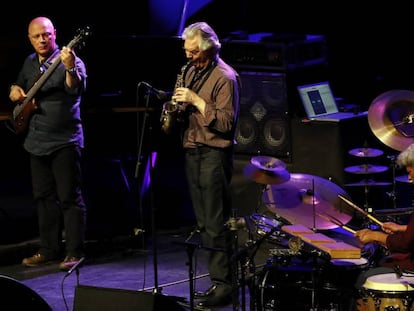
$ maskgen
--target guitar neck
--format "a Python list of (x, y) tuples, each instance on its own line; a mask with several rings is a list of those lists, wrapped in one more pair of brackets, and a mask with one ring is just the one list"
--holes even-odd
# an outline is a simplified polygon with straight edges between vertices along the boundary
[(25, 104), (33, 99), (36, 94), (38, 91), (44, 84), (50, 76), (56, 69), (61, 62), (61, 58), (59, 55), (40, 77), (29, 90), (26, 95), (26, 97), (23, 102), (23, 104)]

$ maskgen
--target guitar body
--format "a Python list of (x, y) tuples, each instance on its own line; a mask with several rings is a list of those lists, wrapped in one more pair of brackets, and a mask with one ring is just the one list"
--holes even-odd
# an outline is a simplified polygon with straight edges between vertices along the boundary
[(23, 104), (17, 104), (13, 111), (13, 124), (15, 131), (17, 135), (21, 135), (25, 133), (27, 130), (27, 126), (28, 128), (29, 121), (32, 116), (39, 108), (36, 104), (34, 100), (31, 100)]

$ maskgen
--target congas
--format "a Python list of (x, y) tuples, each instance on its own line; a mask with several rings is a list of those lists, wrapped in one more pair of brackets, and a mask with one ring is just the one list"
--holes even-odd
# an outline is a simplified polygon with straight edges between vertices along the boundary
[(413, 277), (407, 277), (405, 276), (399, 277), (394, 273), (388, 273), (384, 274), (380, 274), (368, 277), (363, 285), (361, 292), (361, 296), (356, 307), (358, 311), (414, 311), (414, 305), (413, 301), (414, 297), (414, 281)]

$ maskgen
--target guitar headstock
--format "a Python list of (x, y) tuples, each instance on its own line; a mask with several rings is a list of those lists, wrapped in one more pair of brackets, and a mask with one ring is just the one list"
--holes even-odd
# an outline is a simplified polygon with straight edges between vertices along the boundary
[(85, 42), (87, 38), (91, 35), (90, 27), (88, 26), (84, 27), (86, 28), (79, 29), (78, 28), (77, 33), (75, 36), (69, 43), (67, 46), (67, 47), (72, 48), (76, 46), (80, 48), (84, 46), (85, 46)]

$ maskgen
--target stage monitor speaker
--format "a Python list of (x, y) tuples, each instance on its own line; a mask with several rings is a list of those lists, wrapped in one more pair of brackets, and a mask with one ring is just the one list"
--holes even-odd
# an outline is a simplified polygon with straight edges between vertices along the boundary
[(0, 291), (1, 295), (0, 308), (2, 310), (31, 310), (48, 311), (52, 311), (52, 309), (45, 300), (41, 297), (34, 291), (20, 282), (10, 277), (6, 276), (0, 276)]
[(245, 71), (239, 70), (242, 84), (240, 103), (239, 119), (236, 134), (237, 145), (235, 150), (239, 153), (260, 155), (267, 155), (285, 159), (290, 157), (291, 150), (290, 127), (290, 122), (287, 102), (286, 81), (286, 77), (285, 73)]
[(159, 294), (155, 294), (148, 292), (112, 288), (96, 287), (94, 286), (78, 285), (75, 290), (75, 295), (73, 311), (94, 311), (98, 310), (113, 311), (123, 310), (124, 311), (134, 311), (138, 310), (143, 311), (162, 311), (166, 310), (175, 311), (185, 311), (184, 307), (180, 306), (173, 298)]

